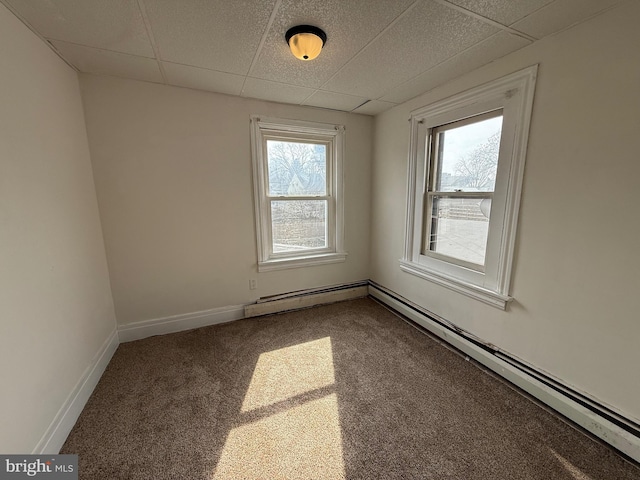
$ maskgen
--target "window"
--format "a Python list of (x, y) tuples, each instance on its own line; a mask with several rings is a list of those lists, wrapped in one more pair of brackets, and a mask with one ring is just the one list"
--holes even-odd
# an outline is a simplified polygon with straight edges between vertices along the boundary
[(537, 65), (413, 112), (411, 118), (411, 138), (409, 167), (407, 227), (404, 256), (400, 263), (402, 270), (503, 309), (510, 300), (509, 289), (521, 188)]
[(258, 270), (263, 271), (345, 261), (346, 255), (343, 251), (342, 163), (344, 127), (339, 126), (287, 120), (252, 117), (252, 136), (256, 223), (258, 247)]
[(431, 133), (428, 171), (429, 175), (425, 202), (424, 243), (421, 253), (479, 271), (484, 271), (490, 212), (495, 187), (502, 122), (502, 109), (433, 128)]

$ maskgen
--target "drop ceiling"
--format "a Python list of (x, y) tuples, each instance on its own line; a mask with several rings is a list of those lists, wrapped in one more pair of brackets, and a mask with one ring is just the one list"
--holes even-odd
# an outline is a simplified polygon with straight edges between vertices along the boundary
[[(121, 77), (246, 97), (374, 115), (478, 67), (609, 9), (624, 0), (237, 0), (0, 0), (68, 63), (80, 72)], [(292, 56), (284, 39), (286, 29), (299, 24), (313, 24), (327, 32), (328, 40), (320, 56), (312, 62), (302, 62)]]

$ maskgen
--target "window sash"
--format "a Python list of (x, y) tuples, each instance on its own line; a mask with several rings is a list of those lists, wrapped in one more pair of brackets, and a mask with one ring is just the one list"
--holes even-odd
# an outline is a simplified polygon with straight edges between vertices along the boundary
[[(333, 167), (334, 163), (333, 154), (333, 138), (329, 138), (325, 135), (306, 135), (291, 133), (271, 132), (273, 133), (263, 133), (262, 138), (262, 157), (264, 176), (264, 193), (267, 198), (277, 197), (274, 195), (270, 195), (269, 170), (268, 141), (275, 141), (291, 143), (303, 143), (311, 145), (321, 145), (325, 146), (325, 191), (326, 195), (333, 195)], [(278, 197), (292, 198), (295, 196), (285, 195), (279, 195)]]
[(435, 242), (434, 236), (438, 234), (437, 229), (434, 229), (434, 219), (432, 214), (434, 203), (434, 198), (465, 199), (476, 199), (481, 200), (488, 199), (493, 201), (493, 192), (426, 192), (425, 194), (423, 222), (423, 235), (420, 255), (437, 259), (480, 272), (484, 273), (486, 262), (487, 248), (489, 244), (492, 229), (488, 228), (488, 231), (484, 254), (485, 260), (482, 264), (469, 261), (450, 255), (438, 252), (432, 248)]
[(443, 156), (443, 146), (440, 142), (440, 133), (477, 123), (504, 115), (504, 111), (501, 107), (487, 112), (475, 115), (459, 120), (432, 127), (428, 135), (429, 140), (428, 157), (428, 177), (427, 179), (428, 191), (437, 191), (438, 184)]
[[(292, 255), (299, 254), (307, 255), (314, 254), (330, 253), (335, 251), (335, 222), (331, 220), (335, 217), (335, 204), (333, 197), (327, 196), (301, 196), (291, 197), (277, 196), (279, 197), (269, 196), (267, 198), (269, 207), (266, 212), (269, 226), (268, 232), (269, 242), (269, 257), (274, 259), (291, 257)], [(302, 202), (305, 201), (326, 201), (326, 207), (325, 227), (324, 231), (326, 246), (324, 247), (298, 249), (294, 249), (276, 252), (274, 248), (273, 222), (272, 215), (273, 210), (272, 205), (273, 202)]]

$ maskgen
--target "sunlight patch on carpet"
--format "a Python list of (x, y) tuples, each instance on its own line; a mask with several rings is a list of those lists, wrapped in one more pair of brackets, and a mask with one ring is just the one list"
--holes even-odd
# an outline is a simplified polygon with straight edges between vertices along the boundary
[(345, 478), (345, 470), (343, 461), (341, 433), (338, 412), (337, 395), (334, 393), (289, 409), (285, 411), (233, 429), (229, 434), (214, 474), (211, 480), (234, 479), (240, 478), (251, 479), (298, 479)]
[(335, 383), (333, 356), (330, 337), (320, 339), (268, 352), (262, 353), (258, 360), (246, 395), (244, 399), (241, 411), (246, 412), (273, 404)]
[(333, 389), (335, 382), (332, 347), (330, 336), (319, 339), (260, 354), (238, 418), (241, 424), (243, 416), (247, 418), (246, 423), (232, 429), (228, 435), (217, 466), (212, 475), (211, 480), (244, 478), (273, 479), (345, 478), (342, 444), (337, 395)]
[(567, 459), (552, 449), (550, 449), (552, 453), (555, 457), (570, 475), (577, 480), (593, 480), (593, 478), (585, 473), (573, 464)]

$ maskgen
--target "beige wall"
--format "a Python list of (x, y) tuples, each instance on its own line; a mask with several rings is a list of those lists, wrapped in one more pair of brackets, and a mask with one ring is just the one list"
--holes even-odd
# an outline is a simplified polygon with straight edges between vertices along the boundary
[[(306, 288), (368, 279), (370, 179), (372, 118), (363, 116), (310, 108), (290, 106), (121, 79), (82, 75), (81, 84), (94, 172), (118, 322), (122, 324), (220, 307), (250, 303), (259, 297)], [(256, 238), (253, 211), (249, 119), (251, 114), (346, 124), (345, 189), (345, 244), (348, 255), (345, 263), (269, 272), (257, 273)], [(249, 290), (249, 278), (258, 279), (258, 290)]]
[[(376, 117), (372, 190), (372, 279), (564, 381), (631, 416), (640, 419), (640, 384), (636, 373), (640, 362), (640, 296), (639, 292), (640, 252), (640, 62), (638, 57), (640, 2), (628, 2), (623, 6), (495, 62)], [(516, 298), (506, 313), (401, 271), (397, 263), (403, 251), (410, 111), (464, 90), (536, 63), (540, 64), (530, 134), (511, 294)]]
[(116, 328), (91, 167), (77, 75), (4, 7), (0, 6), (0, 206), (0, 453), (31, 453), (105, 341)]

